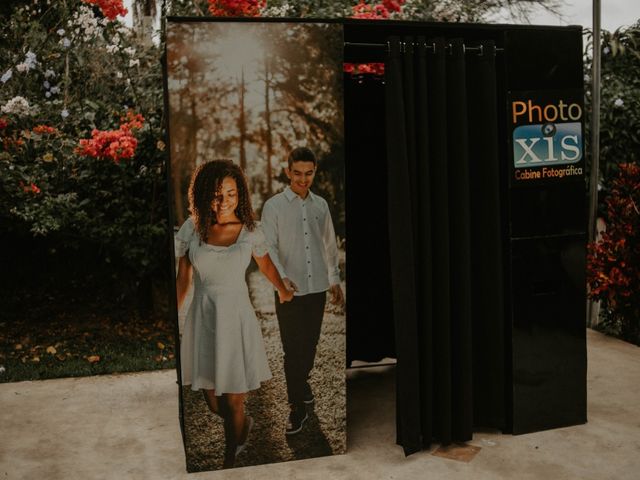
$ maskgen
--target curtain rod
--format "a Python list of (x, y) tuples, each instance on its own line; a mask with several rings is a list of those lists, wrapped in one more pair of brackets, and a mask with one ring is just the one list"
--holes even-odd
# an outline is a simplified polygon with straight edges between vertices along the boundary
[[(344, 47), (362, 47), (385, 48), (389, 53), (391, 49), (389, 42), (385, 43), (370, 43), (348, 42), (344, 42)], [(480, 56), (484, 55), (484, 50), (483, 45), (475, 46), (467, 46), (463, 43), (463, 53), (472, 52), (479, 52), (478, 55)], [(425, 49), (435, 52), (435, 44), (431, 43), (432, 44), (424, 43)], [(402, 52), (406, 51), (407, 42), (400, 42), (400, 51)], [(503, 52), (504, 48), (495, 47), (494, 54), (498, 52)], [(419, 43), (412, 42), (411, 45), (415, 46), (419, 46)], [(445, 48), (451, 49), (453, 45), (449, 44)]]

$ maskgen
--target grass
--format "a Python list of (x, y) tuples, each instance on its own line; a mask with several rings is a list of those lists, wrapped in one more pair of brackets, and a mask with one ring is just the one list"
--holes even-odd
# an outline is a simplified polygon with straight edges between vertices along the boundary
[[(154, 370), (162, 368), (175, 368), (175, 359), (173, 353), (168, 353), (173, 347), (164, 350), (165, 355), (153, 342), (146, 342), (135, 339), (114, 338), (109, 342), (99, 346), (95, 346), (85, 353), (81, 349), (62, 360), (56, 355), (47, 353), (42, 349), (37, 349), (24, 356), (10, 355), (3, 360), (5, 371), (0, 377), (0, 383), (68, 377), (76, 377), (115, 373)], [(100, 360), (92, 362), (87, 358), (98, 356)], [(38, 357), (38, 361), (33, 360)]]
[(167, 320), (166, 309), (161, 307), (159, 312), (142, 314), (135, 309), (117, 305), (97, 299), (90, 301), (86, 298), (82, 301), (62, 302), (51, 299), (38, 299), (37, 308), (6, 308), (4, 317), (0, 322), (0, 344), (4, 347), (0, 352), (0, 383), (67, 377), (76, 377), (103, 374), (175, 368), (175, 353), (174, 326)]

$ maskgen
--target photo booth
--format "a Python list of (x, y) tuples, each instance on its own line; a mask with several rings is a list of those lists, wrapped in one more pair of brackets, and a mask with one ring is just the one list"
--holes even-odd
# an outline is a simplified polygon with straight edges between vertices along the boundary
[[(349, 244), (347, 349), (350, 359), (378, 360), (389, 356), (397, 358), (397, 397), (398, 441), (408, 454), (432, 443), (470, 440), (474, 428), (495, 428), (517, 434), (586, 422), (585, 268), (586, 210), (583, 146), (583, 101), (582, 28), (346, 21), (345, 26), (345, 62), (385, 62), (385, 78), (345, 76), (346, 191)], [(373, 264), (384, 263), (373, 278)]]
[[(396, 357), (397, 441), (408, 455), (436, 443), (446, 444), (470, 440), (474, 429), (489, 428), (516, 434), (586, 423), (585, 265), (587, 220), (585, 179), (582, 27), (556, 27), (347, 20), (317, 22), (342, 25), (346, 64), (384, 64), (384, 75), (344, 73), (345, 179), (347, 258), (347, 366), (354, 360), (374, 361)], [(315, 23), (291, 19), (207, 19), (211, 22)], [(169, 23), (193, 22), (186, 18), (168, 18)]]

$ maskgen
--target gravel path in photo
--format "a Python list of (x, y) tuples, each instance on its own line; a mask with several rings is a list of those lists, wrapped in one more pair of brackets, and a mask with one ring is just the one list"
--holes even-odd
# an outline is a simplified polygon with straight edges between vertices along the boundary
[[(309, 418), (299, 434), (285, 436), (285, 427), (289, 412), (283, 366), (282, 349), (275, 310), (273, 288), (259, 271), (252, 271), (248, 276), (251, 299), (261, 326), (268, 358), (273, 378), (266, 382), (256, 391), (249, 393), (246, 403), (247, 413), (254, 418), (255, 424), (248, 440), (247, 448), (237, 459), (236, 466), (248, 466), (344, 453), (346, 448), (345, 335), (345, 317), (342, 309), (327, 302), (320, 339), (310, 383), (315, 395), (315, 406), (308, 408)], [(188, 471), (193, 472), (221, 469), (224, 450), (224, 437), (222, 419), (211, 414), (206, 405), (202, 392), (191, 391), (189, 387), (183, 387), (185, 428)]]

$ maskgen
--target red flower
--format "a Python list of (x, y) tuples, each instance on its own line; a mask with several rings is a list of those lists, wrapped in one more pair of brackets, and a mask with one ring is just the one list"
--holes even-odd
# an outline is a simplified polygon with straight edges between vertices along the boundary
[(6, 118), (0, 118), (0, 130), (2, 130), (6, 128), (9, 124)]
[(260, 16), (260, 10), (266, 6), (266, 0), (208, 0), (209, 5), (208, 9), (212, 16), (225, 17), (255, 17)]
[(81, 0), (85, 3), (96, 6), (100, 9), (104, 16), (113, 21), (118, 15), (125, 17), (128, 11), (123, 4), (123, 0)]
[(385, 70), (384, 63), (369, 63), (363, 64), (343, 63), (343, 71), (350, 74), (355, 75), (360, 75), (367, 74), (383, 76)]
[(36, 125), (32, 130), (33, 133), (40, 134), (56, 134), (60, 132), (54, 127), (49, 126), (45, 125)]
[(358, 4), (353, 7), (353, 11), (354, 13), (351, 18), (366, 19), (387, 19), (389, 16), (389, 11), (384, 4), (385, 3), (373, 5), (365, 3), (365, 0), (361, 0)]
[(393, 12), (400, 12), (402, 6), (405, 2), (405, 0), (400, 0), (396, 1), (392, 0), (382, 0), (382, 4), (385, 6), (388, 11)]
[(122, 159), (129, 159), (134, 157), (138, 141), (133, 135), (132, 131), (142, 128), (144, 118), (139, 114), (135, 114), (130, 110), (126, 116), (121, 118), (121, 124), (119, 130), (112, 130), (102, 131), (95, 129), (91, 132), (92, 139), (81, 139), (75, 153), (85, 156), (108, 159), (112, 160), (114, 163), (119, 164)]
[(136, 114), (130, 109), (125, 116), (120, 118), (121, 124), (121, 129), (125, 128), (126, 129), (133, 130), (142, 128), (144, 121), (144, 117), (140, 114)]
[(27, 186), (21, 181), (20, 180), (19, 185), (25, 193), (29, 193), (30, 192), (36, 194), (42, 193), (41, 192), (41, 190), (35, 183), (31, 182), (29, 186)]

